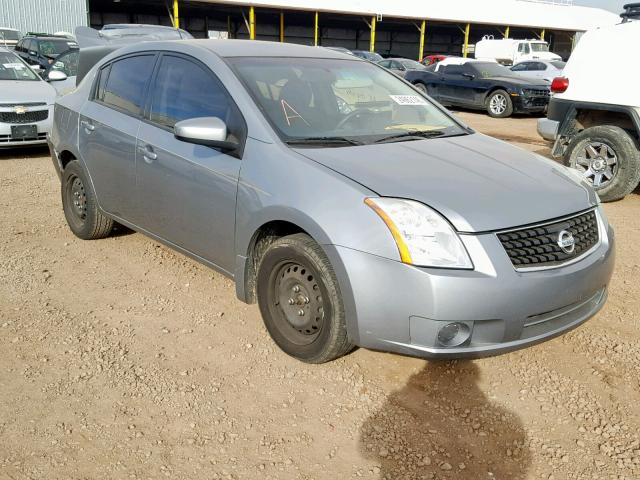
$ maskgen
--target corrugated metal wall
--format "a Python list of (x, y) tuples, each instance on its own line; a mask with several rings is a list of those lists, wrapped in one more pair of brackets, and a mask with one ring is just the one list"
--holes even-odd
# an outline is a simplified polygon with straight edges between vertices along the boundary
[(24, 33), (29, 31), (51, 33), (62, 31), (73, 33), (76, 26), (87, 26), (87, 0), (0, 0), (0, 26), (4, 27), (15, 28)]

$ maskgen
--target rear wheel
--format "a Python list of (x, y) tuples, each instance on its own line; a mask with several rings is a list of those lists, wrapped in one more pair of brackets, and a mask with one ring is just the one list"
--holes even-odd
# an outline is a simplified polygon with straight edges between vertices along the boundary
[(277, 239), (265, 252), (259, 264), (257, 275), (257, 292), (258, 302), (265, 325), (276, 344), (286, 353), (302, 361), (310, 363), (322, 363), (338, 358), (351, 350), (352, 346), (347, 337), (344, 308), (335, 273), (322, 249), (307, 234), (296, 234)]
[(513, 112), (513, 104), (511, 99), (507, 92), (503, 90), (496, 90), (489, 95), (486, 102), (488, 114), (492, 117), (499, 118), (505, 118), (510, 116)]
[(63, 208), (66, 220), (72, 232), (78, 237), (86, 240), (103, 238), (109, 235), (113, 227), (113, 220), (103, 215), (98, 209), (95, 194), (82, 168), (76, 159), (67, 164), (63, 172), (61, 190)]
[(427, 89), (426, 85), (420, 82), (416, 82), (414, 85), (415, 88), (424, 94), (427, 95)]
[(587, 128), (578, 134), (571, 140), (565, 156), (565, 164), (579, 171), (583, 176), (594, 188), (603, 201), (614, 201), (622, 198), (635, 189), (640, 180), (640, 154), (635, 140), (626, 131), (619, 127), (606, 125)]

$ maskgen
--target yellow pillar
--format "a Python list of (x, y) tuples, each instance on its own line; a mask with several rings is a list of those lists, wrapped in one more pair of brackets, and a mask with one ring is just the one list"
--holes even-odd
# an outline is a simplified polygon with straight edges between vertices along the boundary
[(504, 38), (509, 38), (510, 30), (510, 26), (506, 26), (504, 33)]
[(315, 13), (315, 17), (314, 36), (314, 46), (318, 46), (319, 42), (319, 15), (317, 11)]
[(467, 58), (468, 54), (467, 50), (468, 50), (469, 41), (470, 27), (470, 23), (467, 23), (464, 32), (464, 41), (463, 58)]
[(178, 0), (173, 0), (173, 10), (174, 28), (176, 28), (176, 29), (180, 27), (179, 18), (179, 9)]
[(424, 19), (421, 24), (420, 33), (420, 37), (419, 56), (418, 61), (421, 62), (423, 58), (424, 54), (424, 46), (425, 36), (426, 26), (426, 22)]
[(370, 51), (373, 52), (375, 51), (375, 41), (376, 21), (376, 16), (373, 16), (371, 20), (371, 24), (370, 43)]
[(256, 25), (255, 10), (253, 6), (250, 7), (249, 16), (249, 35), (251, 40), (255, 40), (256, 29)]
[(543, 42), (545, 39), (545, 34), (546, 32), (544, 28), (543, 28), (540, 35), (540, 38)]
[(279, 36), (281, 44), (283, 41), (284, 43), (284, 13), (282, 12), (280, 12), (280, 23)]

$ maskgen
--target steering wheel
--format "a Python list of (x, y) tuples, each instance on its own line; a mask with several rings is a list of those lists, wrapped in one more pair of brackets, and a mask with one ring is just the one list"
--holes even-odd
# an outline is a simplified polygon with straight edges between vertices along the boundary
[(370, 116), (376, 113), (364, 108), (359, 108), (347, 114), (336, 126), (335, 130), (339, 130), (350, 122), (363, 116), (369, 115)]

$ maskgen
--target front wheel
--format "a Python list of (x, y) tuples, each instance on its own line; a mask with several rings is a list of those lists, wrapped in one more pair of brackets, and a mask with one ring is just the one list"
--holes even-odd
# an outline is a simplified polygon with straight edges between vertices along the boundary
[(508, 93), (503, 90), (496, 90), (489, 95), (486, 102), (488, 114), (492, 117), (497, 118), (505, 118), (510, 116), (513, 112), (513, 103)]
[(606, 125), (587, 128), (578, 134), (571, 140), (564, 159), (566, 165), (579, 171), (583, 176), (594, 188), (604, 202), (619, 200), (635, 189), (640, 180), (640, 152), (634, 139), (624, 130), (620, 127)]
[(347, 336), (344, 308), (335, 272), (321, 247), (305, 234), (295, 234), (278, 239), (270, 245), (260, 261), (257, 274), (257, 296), (260, 309), (267, 330), (278, 346), (286, 353), (302, 361), (309, 363), (323, 363), (337, 358), (349, 352), (353, 347)]

